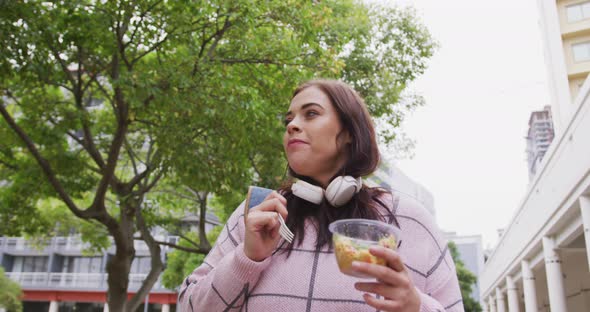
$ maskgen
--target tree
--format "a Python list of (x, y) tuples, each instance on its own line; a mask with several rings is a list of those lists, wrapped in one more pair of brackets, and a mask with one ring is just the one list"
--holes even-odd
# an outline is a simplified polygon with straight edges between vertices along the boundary
[(6, 277), (3, 267), (0, 267), (0, 308), (5, 308), (9, 312), (22, 312), (22, 304), (21, 299), (22, 293), (19, 285)]
[[(391, 9), (377, 11), (400, 15), (401, 19), (376, 19), (380, 23), (372, 23), (371, 9), (352, 1), (163, 1), (159, 0), (127, 1), (54, 1), (0, 2), (0, 87), (2, 91), (0, 113), (4, 122), (0, 123), (0, 182), (0, 221), (13, 226), (1, 230), (3, 235), (26, 233), (40, 235), (75, 227), (99, 250), (108, 244), (107, 236), (113, 236), (116, 252), (107, 265), (109, 308), (114, 311), (135, 311), (164, 268), (160, 255), (160, 246), (171, 244), (155, 241), (150, 231), (155, 225), (173, 225), (176, 213), (186, 208), (183, 199), (176, 195), (177, 204), (163, 205), (172, 202), (170, 190), (187, 192), (199, 198), (199, 212), (206, 206), (207, 194), (215, 194), (234, 202), (236, 190), (245, 191), (247, 184), (276, 185), (285, 170), (280, 141), (282, 130), (280, 119), (294, 86), (314, 76), (341, 77), (360, 88), (376, 118), (391, 116), (390, 124), (396, 126), (405, 109), (422, 103), (413, 100), (401, 101), (402, 87), (424, 70), (424, 60), (432, 56), (433, 48), (429, 34), (407, 11)], [(146, 242), (151, 253), (151, 269), (142, 286), (131, 299), (127, 300), (128, 273), (135, 254), (134, 242), (137, 238)], [(210, 243), (201, 235), (191, 251), (203, 254), (208, 252)], [(387, 32), (391, 25), (396, 31), (372, 41), (375, 31)], [(380, 53), (390, 47), (400, 50), (396, 53)], [(379, 59), (362, 57), (380, 52)]]
[(456, 245), (453, 241), (448, 242), (448, 247), (451, 253), (454, 262), (456, 267), (457, 276), (459, 281), (463, 303), (465, 311), (470, 312), (481, 312), (482, 309), (478, 301), (477, 301), (471, 297), (472, 285), (477, 282), (477, 278), (472, 272), (465, 268), (464, 264), (460, 258), (460, 255), (456, 246)]

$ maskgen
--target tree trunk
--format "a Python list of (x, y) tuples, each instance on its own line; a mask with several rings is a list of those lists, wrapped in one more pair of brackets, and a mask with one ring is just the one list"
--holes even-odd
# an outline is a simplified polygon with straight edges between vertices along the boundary
[(129, 283), (129, 276), (131, 265), (135, 255), (134, 240), (133, 236), (134, 230), (134, 214), (136, 209), (130, 199), (120, 195), (121, 219), (117, 227), (113, 229), (109, 228), (109, 232), (114, 238), (116, 250), (115, 255), (109, 261), (107, 265), (108, 279), (108, 286), (107, 299), (109, 306), (109, 310), (115, 312), (122, 312), (127, 311), (127, 295)]
[(206, 228), (205, 228), (207, 208), (207, 200), (208, 192), (198, 192), (199, 202), (200, 202), (199, 225), (199, 243), (201, 248), (206, 248), (210, 250), (211, 246), (206, 236)]

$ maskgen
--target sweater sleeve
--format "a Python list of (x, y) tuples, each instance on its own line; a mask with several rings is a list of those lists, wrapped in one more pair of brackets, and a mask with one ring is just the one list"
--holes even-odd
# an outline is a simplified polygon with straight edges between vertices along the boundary
[(271, 256), (260, 263), (250, 259), (244, 254), (243, 245), (244, 230), (243, 203), (230, 217), (211, 251), (205, 258), (202, 264), (193, 271), (183, 282), (179, 291), (179, 299), (180, 311), (223, 311), (240, 310), (245, 298), (249, 292), (257, 283), (261, 273), (267, 268), (271, 260)]

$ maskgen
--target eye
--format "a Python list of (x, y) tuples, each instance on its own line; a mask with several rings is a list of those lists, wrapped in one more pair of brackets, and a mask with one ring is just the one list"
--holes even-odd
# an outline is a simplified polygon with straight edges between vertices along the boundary
[(320, 114), (317, 111), (313, 110), (309, 110), (305, 113), (306, 117), (314, 117)]

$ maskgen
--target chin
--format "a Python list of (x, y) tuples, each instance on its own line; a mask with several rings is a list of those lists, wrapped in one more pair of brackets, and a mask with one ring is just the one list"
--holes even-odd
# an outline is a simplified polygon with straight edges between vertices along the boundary
[(298, 175), (303, 176), (311, 176), (313, 171), (313, 167), (309, 166), (306, 161), (288, 161), (290, 167), (292, 171)]

